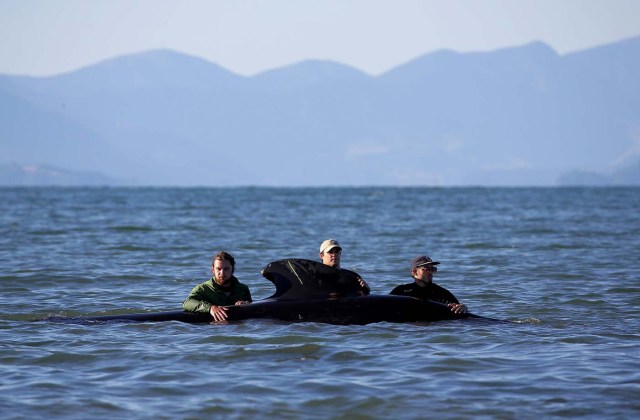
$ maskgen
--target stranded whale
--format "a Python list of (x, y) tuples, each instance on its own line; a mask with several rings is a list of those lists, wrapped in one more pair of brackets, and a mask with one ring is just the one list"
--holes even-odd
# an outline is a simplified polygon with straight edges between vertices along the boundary
[[(262, 275), (276, 286), (276, 291), (271, 297), (249, 304), (227, 307), (228, 321), (237, 321), (255, 318), (272, 319), (293, 322), (317, 322), (335, 324), (366, 324), (378, 322), (428, 322), (446, 320), (472, 318), (490, 319), (471, 314), (455, 314), (445, 305), (436, 302), (424, 301), (405, 296), (371, 294), (364, 296), (359, 295), (360, 288), (356, 273), (348, 270), (330, 267), (319, 262), (302, 259), (284, 259), (269, 263), (262, 271)], [(49, 317), (50, 321), (81, 322), (98, 322), (119, 321), (142, 322), (177, 321), (192, 323), (210, 323), (214, 321), (209, 313), (194, 313), (182, 311), (169, 311), (82, 317), (75, 318)]]

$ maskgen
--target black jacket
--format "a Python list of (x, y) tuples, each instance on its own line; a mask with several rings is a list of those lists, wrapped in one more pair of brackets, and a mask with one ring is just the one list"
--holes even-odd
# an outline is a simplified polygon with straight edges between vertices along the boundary
[(427, 283), (425, 287), (420, 286), (415, 282), (410, 283), (398, 286), (393, 289), (389, 294), (396, 295), (401, 295), (414, 297), (423, 300), (429, 300), (446, 304), (459, 304), (459, 302), (453, 294), (446, 289), (434, 283)]

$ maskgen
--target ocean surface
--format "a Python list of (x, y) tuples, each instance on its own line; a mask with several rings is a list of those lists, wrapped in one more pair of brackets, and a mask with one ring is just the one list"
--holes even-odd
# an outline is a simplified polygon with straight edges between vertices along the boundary
[[(145, 418), (490, 418), (513, 419), (561, 418), (626, 419), (640, 416), (640, 188), (368, 188), (0, 188), (0, 419), (53, 418), (78, 419)], [(441, 262), (434, 281), (452, 291), (474, 314), (513, 321), (508, 323), (467, 320), (399, 324), (337, 325), (256, 320), (225, 324), (195, 325), (176, 322), (77, 324), (41, 321), (48, 316), (74, 316), (176, 310), (194, 285), (208, 279), (211, 256), (222, 249), (237, 257), (236, 277), (249, 286), (255, 301), (270, 296), (275, 289), (259, 272), (270, 261), (289, 257), (317, 259), (321, 240), (337, 238), (343, 246), (342, 266), (360, 272), (375, 293), (386, 294), (397, 284), (409, 282), (409, 260), (424, 253)]]

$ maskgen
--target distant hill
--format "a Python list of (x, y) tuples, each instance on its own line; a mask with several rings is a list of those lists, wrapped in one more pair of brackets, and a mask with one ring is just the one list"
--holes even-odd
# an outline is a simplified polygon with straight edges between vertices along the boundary
[(612, 172), (606, 174), (594, 172), (582, 171), (574, 171), (561, 175), (558, 181), (559, 185), (570, 186), (636, 186), (640, 185), (640, 158), (635, 163), (619, 168)]
[(0, 186), (98, 186), (121, 185), (126, 183), (122, 180), (117, 180), (96, 172), (91, 172), (71, 171), (53, 167), (46, 165), (21, 165), (13, 163), (11, 164), (0, 164)]
[(97, 172), (113, 180), (134, 180), (138, 184), (159, 185), (553, 185), (569, 183), (638, 183), (633, 175), (614, 175), (630, 171), (640, 154), (640, 37), (562, 56), (541, 42), (487, 52), (465, 53), (439, 51), (421, 56), (376, 77), (336, 62), (310, 60), (249, 77), (235, 74), (212, 62), (173, 51), (160, 50), (114, 58), (76, 71), (52, 77), (0, 76), (0, 163), (41, 164), (74, 172)]

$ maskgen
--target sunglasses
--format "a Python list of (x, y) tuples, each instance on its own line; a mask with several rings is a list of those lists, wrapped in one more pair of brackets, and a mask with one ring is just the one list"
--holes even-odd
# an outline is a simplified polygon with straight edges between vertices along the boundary
[(421, 266), (423, 267), (418, 267), (426, 271), (431, 272), (437, 272), (437, 267), (435, 266)]

